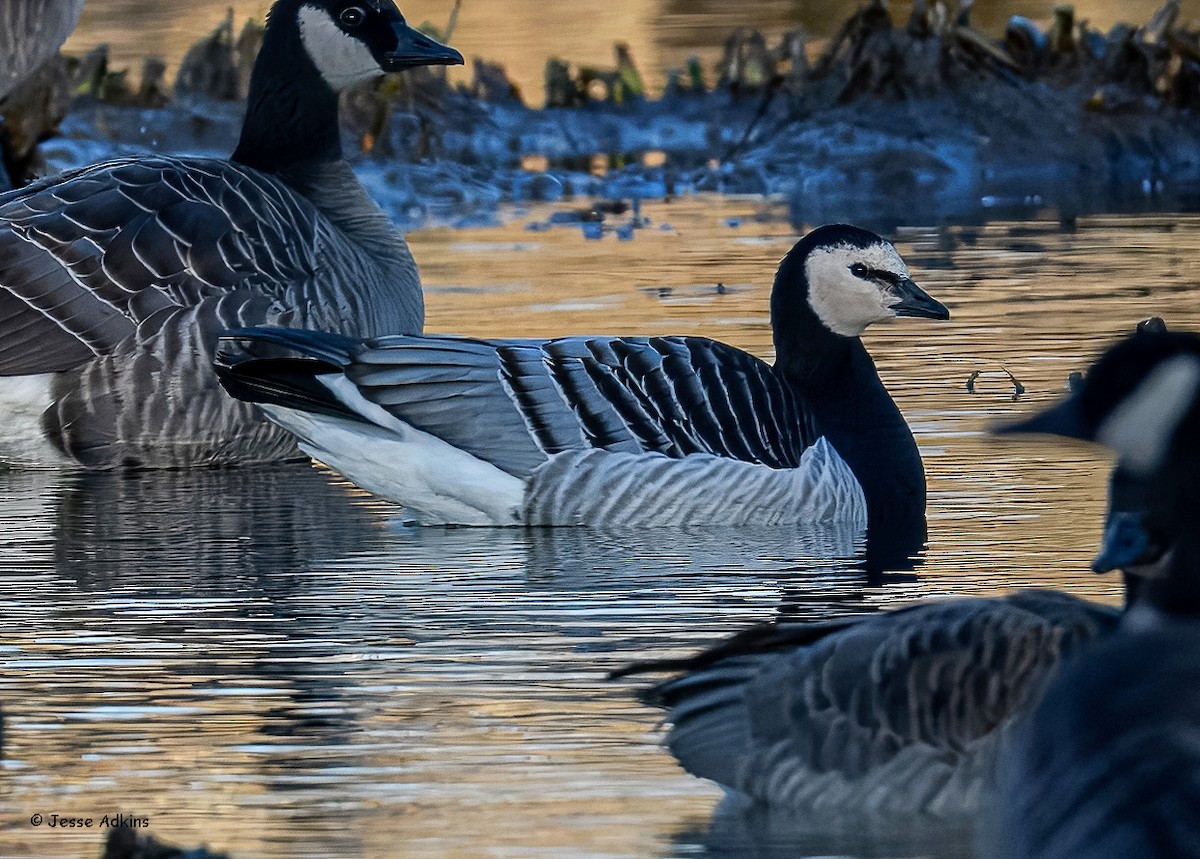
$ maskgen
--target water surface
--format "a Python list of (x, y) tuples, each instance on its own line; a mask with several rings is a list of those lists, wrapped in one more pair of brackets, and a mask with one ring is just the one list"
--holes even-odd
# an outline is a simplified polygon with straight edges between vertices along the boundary
[[(660, 89), (670, 67), (681, 68), (691, 54), (701, 57), (711, 82), (723, 42), (736, 27), (755, 27), (772, 37), (800, 25), (816, 38), (830, 38), (859, 4), (856, 0), (744, 0), (738, 3), (692, 0), (463, 0), (452, 40), (468, 59), (479, 57), (502, 63), (530, 103), (541, 104), (544, 63), (551, 55), (599, 67), (614, 66), (613, 42), (627, 41), (652, 90)], [(114, 64), (138, 66), (148, 53), (165, 57), (173, 71), (189, 45), (218, 25), (231, 6), (239, 22), (249, 17), (263, 18), (270, 0), (199, 0), (187, 4), (172, 0), (87, 0), (79, 30), (68, 45), (68, 51), (81, 52), (103, 42), (111, 45)], [(1011, 14), (1025, 15), (1045, 25), (1052, 14), (1055, 0), (987, 0), (976, 4), (972, 16), (977, 26), (998, 37)], [(1105, 30), (1120, 20), (1142, 25), (1161, 4), (1156, 0), (1081, 0), (1074, 4), (1080, 17)], [(427, 21), (444, 30), (455, 4), (449, 0), (404, 0), (398, 4), (411, 23)], [(906, 22), (912, 0), (890, 3), (896, 21)], [(1200, 0), (1182, 0), (1182, 20), (1200, 15)], [(469, 70), (454, 70), (454, 79), (469, 80)]]
[[(102, 831), (33, 828), (32, 814), (144, 815), (157, 836), (181, 844), (207, 843), (236, 857), (647, 857), (874, 854), (871, 843), (817, 840), (769, 842), (728, 817), (709, 824), (721, 792), (683, 773), (661, 746), (660, 717), (604, 673), (634, 658), (684, 653), (754, 621), (872, 611), (924, 597), (993, 593), (1043, 583), (1115, 603), (1117, 582), (1086, 572), (1099, 531), (1107, 462), (1093, 451), (1043, 443), (1001, 444), (982, 437), (982, 427), (1058, 397), (1068, 375), (1143, 316), (1158, 312), (1176, 327), (1200, 327), (1194, 262), (1200, 253), (1200, 218), (1087, 218), (1066, 229), (1055, 222), (902, 230), (896, 242), (920, 283), (951, 308), (953, 321), (905, 320), (870, 333), (866, 341), (918, 438), (930, 476), (930, 543), (923, 567), (871, 581), (850, 562), (815, 554), (811, 535), (789, 529), (628, 532), (422, 528), (321, 470), (307, 467), (130, 475), (0, 474), (0, 702), (6, 711), (0, 856), (98, 857)], [(750, 200), (681, 200), (645, 207), (653, 224), (628, 242), (585, 240), (576, 227), (529, 232), (550, 210), (510, 211), (503, 229), (423, 231), (410, 237), (428, 287), (429, 330), (482, 335), (542, 335), (589, 332), (706, 334), (771, 358), (766, 301), (775, 264), (795, 238), (778, 208)], [(961, 855), (960, 842), (931, 835), (886, 855)], [(1002, 366), (1030, 392), (1016, 402)], [(981, 370), (973, 396), (964, 382)]]

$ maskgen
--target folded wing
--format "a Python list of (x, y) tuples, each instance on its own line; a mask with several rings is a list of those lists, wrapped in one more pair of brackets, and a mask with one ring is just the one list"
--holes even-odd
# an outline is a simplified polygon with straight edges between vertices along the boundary
[(96, 356), (108, 354), (134, 334), (181, 307), (191, 307), (230, 292), (251, 289), (270, 299), (293, 283), (311, 280), (318, 262), (313, 258), (316, 212), (309, 203), (274, 180), (223, 160), (194, 158), (144, 157), (104, 163), (38, 182), (0, 197), (0, 375), (21, 375), (73, 369)]
[(347, 347), (345, 339), (319, 333), (259, 328), (232, 332), (225, 337), (218, 363), (228, 388), (237, 396), (303, 409), (314, 409), (314, 387), (299, 378), (336, 374), (348, 379), (360, 401), (351, 403), (343, 393), (326, 395), (324, 407), (355, 414), (358, 419), (378, 422), (375, 408), (517, 476), (526, 476), (553, 454), (571, 450), (599, 449), (627, 453), (658, 452), (674, 458), (700, 452), (781, 468), (794, 467), (817, 436), (798, 401), (761, 360), (731, 347), (701, 338), (572, 337), (553, 340), (491, 341), (444, 337), (384, 337)]

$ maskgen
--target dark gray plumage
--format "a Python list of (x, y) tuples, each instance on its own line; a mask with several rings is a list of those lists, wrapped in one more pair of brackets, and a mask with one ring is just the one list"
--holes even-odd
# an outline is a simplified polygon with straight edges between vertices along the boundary
[(999, 810), (987, 826), (985, 857), (996, 859), (1123, 859), (1129, 857), (1192, 859), (1200, 853), (1200, 621), (1193, 617), (1142, 630), (1124, 629), (1098, 645), (1063, 671), (999, 764)]
[[(615, 674), (668, 671), (684, 673), (642, 693), (647, 701), (666, 708), (673, 725), (667, 742), (686, 768), (779, 811), (837, 811), (845, 823), (864, 814), (923, 815), (968, 821), (992, 781), (996, 758), (1016, 722), (1034, 705), (1064, 658), (1115, 629), (1121, 612), (1051, 590), (1019, 592), (1006, 598), (945, 600), (875, 615), (821, 623), (778, 623), (755, 627), (691, 658), (637, 663)], [(1111, 566), (1154, 573), (1165, 546), (1147, 535), (1144, 482), (1117, 468), (1110, 482), (1106, 532), (1100, 555)], [(1136, 597), (1137, 580), (1125, 575), (1127, 601)]]
[(1086, 375), (1082, 388), (1062, 404), (1012, 429), (1103, 441), (1147, 487), (1146, 523), (1172, 546), (1164, 568), (1139, 586), (1136, 606), (1124, 617), (1118, 631), (1068, 665), (1018, 732), (1000, 764), (997, 795), (981, 843), (981, 855), (995, 859), (1115, 859), (1134, 856), (1173, 859), (1200, 856), (1200, 588), (1200, 534), (1195, 527), (1196, 510), (1200, 507), (1200, 336), (1143, 332), (1108, 351)]
[[(554, 340), (488, 341), (446, 337), (386, 337), (362, 342), (311, 331), (257, 328), (231, 332), (224, 336), (216, 363), (224, 384), (234, 396), (262, 405), (273, 419), (297, 433), (305, 450), (367, 489), (405, 503), (424, 520), (479, 524), (666, 524), (684, 521), (756, 522), (826, 520), (832, 507), (845, 522), (862, 524), (862, 494), (849, 471), (826, 442), (820, 442), (802, 405), (763, 361), (729, 346), (700, 338), (571, 337)], [(423, 462), (441, 460), (445, 478), (438, 487), (412, 481)], [(458, 482), (449, 475), (461, 476), (467, 507), (458, 506)]]
[(462, 61), (457, 53), (409, 29), (390, 0), (362, 5), (349, 17), (344, 2), (278, 1), (272, 10), (253, 76), (241, 142), (232, 160), (147, 156), (110, 161), (37, 182), (0, 198), (0, 378), (0, 413), (10, 415), (8, 431), (0, 431), (0, 460), (18, 464), (164, 467), (268, 461), (297, 457), (291, 442), (252, 408), (225, 397), (210, 371), (212, 351), (219, 330), (251, 324), (320, 327), (358, 336), (422, 330), (423, 303), (417, 270), (402, 236), (367, 195), (341, 157), (333, 76), (339, 85), (412, 65)]
[[(339, 370), (367, 401), (379, 406), (398, 419), (517, 476), (527, 477), (550, 457), (563, 451), (596, 449), (628, 453), (660, 452), (676, 459), (691, 453), (707, 453), (782, 468), (796, 468), (805, 449), (814, 443), (817, 435), (801, 405), (764, 362), (740, 350), (703, 338), (572, 337), (549, 340), (476, 340), (464, 338), (387, 336), (348, 346), (339, 359)], [(231, 387), (256, 373), (255, 360), (277, 361), (298, 354), (297, 345), (323, 337), (319, 333), (258, 330), (227, 334), (222, 359)], [(749, 407), (756, 401), (764, 406), (757, 412)]]
[(622, 674), (645, 670), (681, 670), (685, 673), (646, 692), (646, 699), (669, 710), (669, 746), (687, 770), (772, 807), (794, 810), (961, 817), (973, 814), (990, 779), (999, 748), (1014, 719), (1035, 700), (1064, 656), (1115, 626), (1119, 612), (1052, 591), (1028, 591), (1000, 599), (947, 600), (845, 621), (767, 625), (752, 629), (692, 659), (635, 665)]

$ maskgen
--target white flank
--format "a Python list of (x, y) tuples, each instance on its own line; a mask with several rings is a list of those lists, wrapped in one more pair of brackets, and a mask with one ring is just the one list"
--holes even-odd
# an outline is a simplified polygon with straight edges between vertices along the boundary
[(72, 465), (71, 460), (64, 456), (46, 439), (41, 423), (42, 415), (52, 403), (51, 385), (54, 374), (41, 374), (24, 376), (0, 377), (0, 464), (26, 468), (59, 468)]
[(485, 526), (514, 526), (522, 523), (521, 514), (526, 482), (430, 434), (419, 431), (366, 400), (344, 376), (333, 374), (319, 378), (347, 405), (370, 420), (371, 424), (274, 406), (261, 407), (270, 419), (300, 438), (303, 452), (331, 467), (361, 488), (407, 507), (424, 525), (454, 524)]
[(298, 19), (301, 38), (306, 50), (322, 76), (334, 91), (341, 91), (362, 82), (375, 78), (383, 73), (372, 53), (362, 41), (342, 31), (326, 10), (310, 5), (304, 5), (300, 7)]
[(1182, 355), (1164, 361), (1151, 372), (1134, 391), (1119, 404), (1098, 429), (1096, 439), (1117, 453), (1122, 464), (1144, 477), (1159, 467), (1170, 448), (1172, 438), (1181, 420), (1193, 403), (1200, 386), (1200, 358)]
[(861, 249), (846, 245), (815, 248), (805, 262), (805, 271), (809, 286), (808, 302), (822, 323), (833, 332), (846, 337), (859, 337), (871, 324), (892, 319), (896, 315), (892, 307), (900, 300), (872, 281), (855, 276), (850, 271), (851, 266), (860, 263), (872, 269), (887, 271), (905, 278), (909, 277), (908, 269), (899, 255), (890, 244), (883, 243)]

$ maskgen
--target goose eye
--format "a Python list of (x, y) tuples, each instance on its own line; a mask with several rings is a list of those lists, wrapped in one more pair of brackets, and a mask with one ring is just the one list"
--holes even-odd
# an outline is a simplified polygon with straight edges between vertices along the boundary
[(864, 278), (868, 275), (868, 270), (867, 266), (861, 263), (854, 263), (849, 270), (855, 277)]
[(343, 10), (340, 14), (339, 19), (342, 25), (349, 28), (355, 28), (361, 25), (366, 19), (366, 12), (363, 8), (356, 6), (352, 6)]

